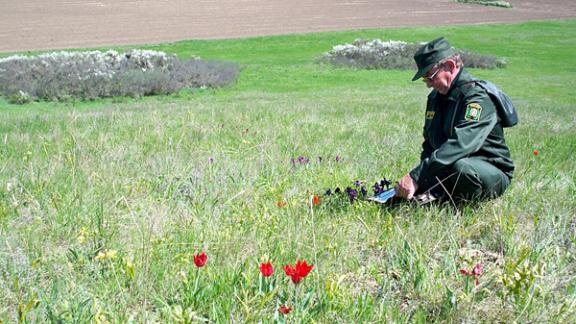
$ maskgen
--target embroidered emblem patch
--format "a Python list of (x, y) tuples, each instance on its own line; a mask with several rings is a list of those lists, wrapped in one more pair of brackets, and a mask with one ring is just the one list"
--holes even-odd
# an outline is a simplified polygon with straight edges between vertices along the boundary
[(426, 111), (426, 119), (433, 119), (434, 115), (435, 115), (435, 111)]
[(474, 121), (479, 121), (482, 109), (482, 107), (477, 103), (471, 103), (469, 104), (468, 104), (466, 109), (465, 120)]

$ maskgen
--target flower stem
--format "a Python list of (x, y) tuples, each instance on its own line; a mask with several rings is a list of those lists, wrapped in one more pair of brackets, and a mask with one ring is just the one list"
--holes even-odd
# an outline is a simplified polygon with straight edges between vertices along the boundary
[(262, 293), (263, 277), (261, 274), (259, 277), (259, 293)]
[(200, 272), (200, 268), (198, 267), (196, 272), (196, 276), (194, 288), (194, 293), (193, 293), (195, 296), (198, 290), (199, 282)]

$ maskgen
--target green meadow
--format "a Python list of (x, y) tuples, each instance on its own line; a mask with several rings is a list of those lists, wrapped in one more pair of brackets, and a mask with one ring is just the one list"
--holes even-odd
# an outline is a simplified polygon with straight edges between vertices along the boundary
[[(321, 322), (576, 322), (576, 97), (576, 20), (514, 24), (365, 30), (227, 40), (189, 41), (137, 48), (160, 50), (186, 57), (194, 55), (237, 63), (240, 69), (239, 80), (228, 88), (187, 90), (174, 95), (138, 99), (118, 98), (85, 102), (39, 102), (13, 106), (0, 97), (0, 322), (176, 322)], [(505, 132), (516, 166), (514, 181), (503, 197), (485, 203), (455, 208), (449, 204), (421, 207), (408, 203), (390, 209), (362, 201), (352, 204), (322, 195), (329, 188), (350, 186), (358, 179), (370, 186), (384, 177), (397, 180), (418, 163), (427, 89), (423, 83), (410, 81), (414, 70), (347, 70), (317, 63), (317, 58), (337, 44), (349, 43), (358, 38), (427, 42), (445, 35), (454, 46), (507, 59), (506, 69), (470, 70), (473, 75), (496, 83), (514, 100), (522, 122)], [(299, 260), (315, 265), (310, 274), (296, 286), (281, 268)], [(471, 270), (478, 262), (484, 266), (477, 286), (474, 277), (462, 275), (460, 269)], [(274, 275), (265, 279), (260, 274), (259, 265), (269, 260), (274, 266)], [(208, 257), (205, 267), (197, 268), (192, 257), (204, 251)], [(292, 311), (282, 316), (277, 310), (284, 304)], [(302, 155), (309, 163), (290, 163)], [(312, 204), (312, 195), (320, 195), (320, 205)]]

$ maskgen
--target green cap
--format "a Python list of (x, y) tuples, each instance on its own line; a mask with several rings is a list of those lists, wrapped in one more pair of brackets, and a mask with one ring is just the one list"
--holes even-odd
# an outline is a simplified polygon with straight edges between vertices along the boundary
[(417, 65), (418, 70), (412, 80), (413, 81), (417, 80), (427, 73), (435, 64), (444, 59), (456, 53), (455, 51), (444, 37), (440, 37), (420, 47), (414, 55), (414, 59)]

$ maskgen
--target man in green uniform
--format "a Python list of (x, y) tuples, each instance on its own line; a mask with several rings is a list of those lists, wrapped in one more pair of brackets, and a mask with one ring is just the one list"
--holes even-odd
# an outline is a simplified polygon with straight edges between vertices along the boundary
[(397, 196), (408, 199), (428, 200), (434, 197), (452, 198), (458, 200), (488, 199), (502, 195), (509, 185), (512, 178), (514, 167), (509, 150), (505, 142), (503, 130), (494, 104), (487, 93), (464, 68), (461, 58), (444, 38), (438, 38), (421, 47), (414, 56), (418, 69), (413, 81), (421, 78), (432, 91), (428, 97), (425, 115), (424, 134), (420, 164), (401, 179), (396, 187)]

